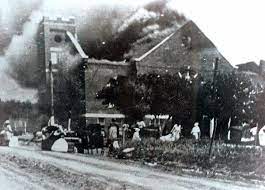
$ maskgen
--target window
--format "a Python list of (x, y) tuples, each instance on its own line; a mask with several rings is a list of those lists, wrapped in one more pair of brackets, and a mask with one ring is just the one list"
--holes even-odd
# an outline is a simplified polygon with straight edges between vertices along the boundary
[(55, 47), (51, 47), (50, 50), (50, 61), (51, 61), (53, 65), (60, 63), (61, 58), (62, 54), (62, 48)]
[(58, 53), (56, 52), (51, 52), (51, 63), (54, 64), (58, 64)]
[(61, 36), (57, 34), (56, 36), (55, 34), (54, 41), (58, 43), (62, 42), (62, 37)]

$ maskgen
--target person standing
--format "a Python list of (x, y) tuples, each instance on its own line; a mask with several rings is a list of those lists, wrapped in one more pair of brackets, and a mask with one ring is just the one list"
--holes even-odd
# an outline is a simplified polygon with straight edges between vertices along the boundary
[(2, 138), (3, 143), (2, 141), (1, 144), (6, 145), (8, 145), (11, 138), (12, 138), (13, 134), (12, 127), (11, 129), (10, 121), (8, 120), (6, 120), (3, 125), (3, 129), (0, 134), (1, 134), (3, 139)]
[(126, 133), (129, 128), (129, 124), (125, 123), (122, 125), (122, 146), (124, 146), (126, 139)]
[(135, 131), (132, 138), (132, 141), (136, 142), (140, 142), (141, 141), (140, 134), (139, 135), (140, 129), (139, 128), (135, 128)]
[(9, 120), (6, 120), (4, 124), (4, 128), (6, 132), (8, 141), (10, 140), (13, 135), (13, 132), (11, 127), (10, 122)]
[(191, 131), (191, 133), (197, 142), (200, 138), (201, 133), (200, 129), (199, 124), (200, 123), (196, 122), (195, 121), (194, 126)]
[(180, 139), (181, 129), (181, 125), (175, 124), (172, 129), (171, 132), (175, 138), (175, 142), (176, 141)]
[(112, 119), (112, 121), (110, 125), (109, 132), (109, 151), (110, 153), (115, 151), (115, 150), (119, 149), (118, 136), (118, 125), (116, 124), (114, 119)]

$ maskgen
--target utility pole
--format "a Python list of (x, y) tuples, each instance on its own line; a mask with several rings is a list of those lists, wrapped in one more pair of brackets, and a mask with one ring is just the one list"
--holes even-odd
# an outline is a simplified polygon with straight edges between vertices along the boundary
[(49, 101), (51, 101), (50, 114), (51, 118), (50, 116), (50, 125), (53, 125), (55, 123), (54, 120), (54, 81), (53, 76), (52, 65), (52, 61), (50, 61), (49, 64), (49, 68), (50, 84), (50, 96), (51, 100)]
[(27, 132), (27, 128), (29, 120), (28, 118), (29, 118), (28, 114), (29, 116), (29, 107), (27, 110), (27, 118), (25, 124), (25, 135)]
[(218, 57), (216, 58), (215, 59), (214, 66), (213, 81), (213, 92), (212, 97), (214, 101), (214, 128), (213, 133), (210, 144), (209, 154), (209, 158), (211, 158), (212, 150), (212, 148), (215, 136), (217, 125), (217, 119), (215, 119), (216, 111), (216, 105), (217, 107), (215, 100), (216, 102), (216, 88), (215, 90), (216, 84), (216, 77), (218, 69), (218, 65), (219, 59)]
[(71, 111), (69, 111), (68, 114), (68, 131), (71, 131)]

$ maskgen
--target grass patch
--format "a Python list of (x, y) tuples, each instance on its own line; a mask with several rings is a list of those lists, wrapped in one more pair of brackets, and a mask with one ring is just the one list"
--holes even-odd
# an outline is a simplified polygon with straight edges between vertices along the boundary
[(163, 166), (174, 168), (185, 168), (203, 171), (214, 171), (227, 174), (241, 174), (245, 176), (255, 176), (255, 178), (261, 178), (265, 179), (264, 173), (265, 173), (265, 161), (262, 148), (243, 146), (226, 145), (222, 142), (215, 142), (213, 149), (213, 153), (210, 160), (208, 155), (210, 142), (210, 139), (203, 139), (196, 143), (191, 139), (181, 139), (176, 142), (163, 142), (159, 140), (151, 139), (144, 139), (140, 142), (132, 142), (130, 141), (126, 142), (123, 148), (135, 147), (135, 151), (129, 159), (140, 161), (153, 161)]

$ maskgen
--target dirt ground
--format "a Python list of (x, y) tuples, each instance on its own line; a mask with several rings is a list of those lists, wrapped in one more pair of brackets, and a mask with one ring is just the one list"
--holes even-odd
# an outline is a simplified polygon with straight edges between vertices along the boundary
[(35, 189), (47, 189), (51, 190), (64, 189), (81, 189), (85, 190), (94, 189), (166, 189), (209, 189), (213, 190), (234, 189), (265, 189), (263, 182), (247, 183), (236, 181), (221, 180), (197, 177), (185, 176), (179, 176), (163, 172), (157, 169), (138, 166), (134, 164), (121, 163), (104, 158), (86, 155), (49, 152), (45, 152), (30, 148), (18, 148), (0, 147), (0, 189), (10, 190)]

